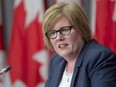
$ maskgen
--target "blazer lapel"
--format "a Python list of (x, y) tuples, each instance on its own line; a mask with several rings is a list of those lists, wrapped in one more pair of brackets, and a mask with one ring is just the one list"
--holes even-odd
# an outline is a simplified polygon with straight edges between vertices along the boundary
[(74, 87), (75, 79), (77, 79), (77, 76), (79, 71), (79, 67), (80, 67), (82, 62), (83, 56), (80, 56), (78, 59), (77, 64), (76, 62), (75, 68), (73, 74), (72, 81), (71, 82), (71, 86), (69, 87)]
[(57, 66), (56, 65), (56, 69), (54, 73), (53, 77), (51, 81), (52, 83), (50, 87), (58, 87), (59, 84), (62, 77), (62, 75), (63, 73), (67, 62), (64, 60)]

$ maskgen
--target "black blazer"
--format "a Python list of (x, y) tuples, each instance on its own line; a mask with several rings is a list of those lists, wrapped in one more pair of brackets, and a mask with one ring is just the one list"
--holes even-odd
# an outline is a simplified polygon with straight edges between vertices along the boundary
[[(79, 57), (78, 57), (75, 65), (72, 79), (70, 87), (116, 87), (116, 54), (114, 54), (111, 50), (106, 47), (103, 46), (99, 44), (94, 40), (93, 40), (89, 42), (84, 44), (82, 51), (80, 53)], [(49, 67), (49, 75), (45, 85), (45, 87), (58, 87), (59, 84), (61, 80), (65, 67), (67, 62), (61, 57), (57, 54), (55, 53), (51, 59)]]

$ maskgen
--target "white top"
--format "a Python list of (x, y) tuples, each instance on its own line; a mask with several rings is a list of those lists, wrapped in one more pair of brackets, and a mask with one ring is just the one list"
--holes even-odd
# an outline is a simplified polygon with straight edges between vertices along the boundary
[(73, 73), (68, 73), (65, 68), (63, 75), (63, 76), (59, 85), (59, 87), (70, 87), (72, 77)]

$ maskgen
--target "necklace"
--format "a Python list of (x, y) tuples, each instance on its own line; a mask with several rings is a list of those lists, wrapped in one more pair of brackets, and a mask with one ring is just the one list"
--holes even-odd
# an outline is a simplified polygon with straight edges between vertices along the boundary
[(71, 80), (72, 76), (73, 73), (68, 73), (65, 68), (65, 73), (67, 83), (68, 82)]
[(69, 79), (68, 77), (67, 82), (69, 82), (70, 78)]

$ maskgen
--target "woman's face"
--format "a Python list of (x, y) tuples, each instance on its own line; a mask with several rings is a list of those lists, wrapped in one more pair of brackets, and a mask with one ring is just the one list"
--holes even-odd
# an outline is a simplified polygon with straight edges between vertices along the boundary
[[(79, 52), (82, 47), (84, 42), (81, 35), (77, 30), (77, 28), (76, 30), (74, 26), (71, 30), (71, 33), (67, 35), (63, 35), (58, 32), (57, 33), (57, 37), (53, 39), (50, 39), (50, 41), (53, 47), (56, 52), (57, 53), (61, 56), (65, 58), (70, 57), (76, 57), (78, 52)], [(69, 22), (65, 17), (63, 17), (55, 23), (52, 30), (58, 30), (65, 26), (72, 26)]]

